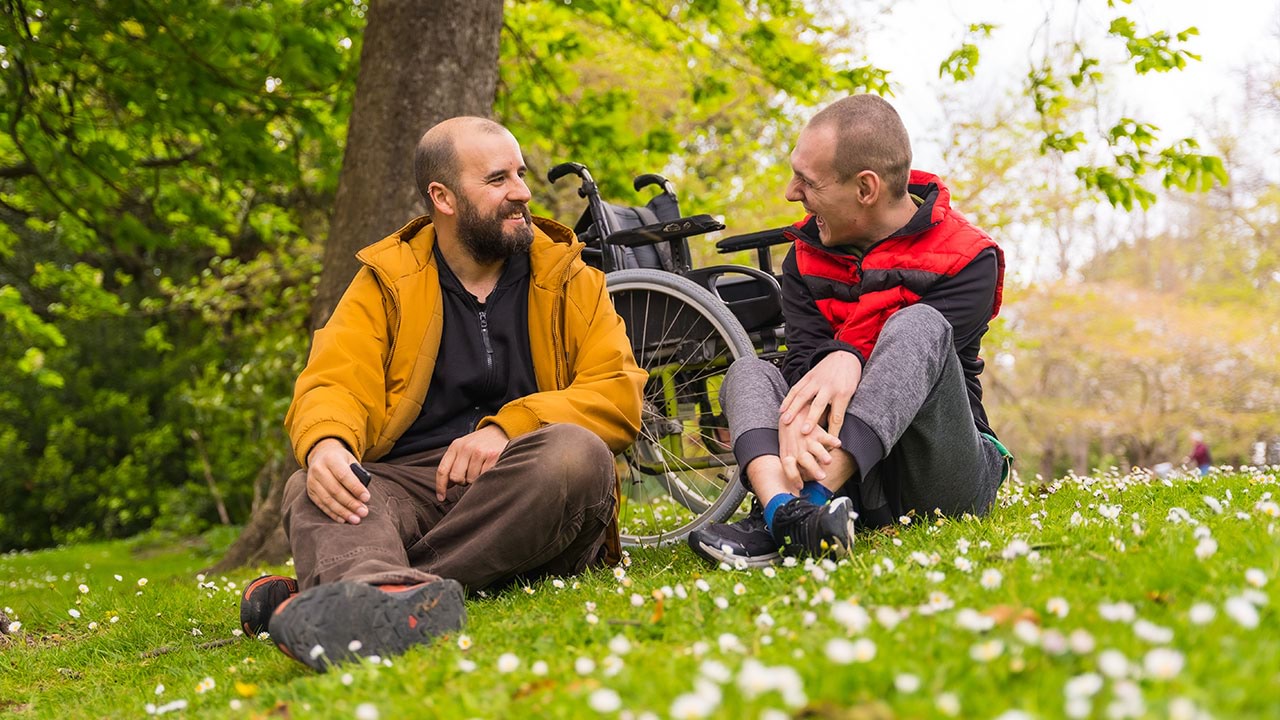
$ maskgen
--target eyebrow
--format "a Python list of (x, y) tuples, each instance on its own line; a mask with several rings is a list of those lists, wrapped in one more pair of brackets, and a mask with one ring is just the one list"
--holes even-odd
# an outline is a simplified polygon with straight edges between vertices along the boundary
[[(503, 169), (492, 171), (483, 177), (486, 182), (492, 180), (499, 179), (507, 174), (507, 170)], [(521, 164), (516, 170), (517, 173), (527, 172), (527, 166)]]

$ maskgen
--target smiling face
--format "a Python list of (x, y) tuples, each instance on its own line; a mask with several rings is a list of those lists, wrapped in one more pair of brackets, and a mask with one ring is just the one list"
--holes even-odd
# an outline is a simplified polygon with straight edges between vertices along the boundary
[(867, 210), (859, 192), (859, 175), (842, 181), (835, 168), (837, 137), (836, 129), (830, 124), (806, 127), (801, 133), (791, 156), (793, 176), (787, 186), (785, 196), (787, 200), (801, 203), (807, 212), (815, 217), (819, 232), (819, 239), (825, 247), (865, 243), (867, 232)]
[(527, 250), (533, 239), (532, 223), (528, 205), (531, 195), (524, 179), (527, 170), (518, 144), (514, 137), (504, 131), (491, 133), (474, 133), (458, 140), (457, 149), (459, 172), (455, 190), (458, 238), (471, 256), (478, 262), (487, 264)]

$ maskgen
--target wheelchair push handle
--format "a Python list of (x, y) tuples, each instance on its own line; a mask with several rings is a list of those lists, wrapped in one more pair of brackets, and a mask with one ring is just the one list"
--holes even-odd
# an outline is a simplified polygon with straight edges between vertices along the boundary
[(553, 167), (548, 173), (548, 180), (554, 184), (557, 180), (570, 174), (577, 175), (582, 181), (578, 191), (579, 196), (588, 200), (588, 206), (594, 223), (601, 238), (608, 237), (615, 229), (605, 208), (599, 193), (598, 186), (585, 165), (575, 162), (564, 162)]
[(670, 195), (674, 198), (676, 194), (674, 186), (668, 179), (661, 175), (652, 173), (648, 173), (637, 176), (634, 180), (633, 185), (634, 189), (638, 192), (645, 187), (652, 185), (658, 185), (664, 194)]
[(586, 183), (594, 183), (594, 182), (588, 170), (583, 164), (574, 162), (564, 162), (553, 167), (548, 173), (547, 177), (549, 182), (553, 184), (566, 175), (573, 174), (579, 176)]

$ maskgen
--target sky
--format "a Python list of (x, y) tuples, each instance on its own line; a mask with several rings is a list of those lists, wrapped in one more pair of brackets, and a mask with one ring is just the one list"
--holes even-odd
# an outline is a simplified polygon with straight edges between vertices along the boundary
[[(1280, 72), (1280, 0), (1136, 0), (1109, 10), (1106, 0), (881, 0), (881, 14), (868, 13), (868, 0), (843, 0), (854, 23), (864, 31), (867, 60), (890, 72), (894, 95), (891, 99), (912, 136), (914, 167), (947, 176), (941, 152), (945, 129), (939, 94), (963, 92), (965, 104), (978, 108), (1003, 101), (1023, 85), (1031, 60), (1042, 57), (1046, 34), (1058, 42), (1076, 35), (1093, 54), (1109, 48), (1115, 59), (1123, 59), (1124, 47), (1114, 40), (1107, 42), (1106, 27), (1120, 13), (1136, 22), (1140, 36), (1163, 30), (1173, 35), (1192, 26), (1200, 31), (1184, 47), (1202, 58), (1179, 71), (1138, 76), (1130, 69), (1108, 75), (1108, 126), (1123, 115), (1156, 125), (1162, 147), (1184, 137), (1197, 138), (1206, 152), (1214, 152), (1208, 128), (1226, 126), (1241, 136), (1239, 115), (1244, 95), (1244, 68), (1264, 63)], [(1027, 280), (1054, 277), (1053, 255), (1041, 229), (1013, 228), (1010, 233), (1023, 241), (1005, 243), (1016, 278)], [(938, 66), (964, 42), (966, 29), (975, 22), (998, 25), (989, 38), (977, 40), (981, 56), (975, 78), (959, 86), (952, 80), (938, 78)], [(1178, 221), (1169, 203), (1158, 203), (1139, 223), (1151, 231)], [(1270, 151), (1257, 155), (1264, 178), (1280, 184), (1280, 154)], [(1270, 120), (1253, 120), (1248, 132), (1280, 138), (1280, 125), (1272, 114)], [(1112, 218), (1125, 214), (1100, 207), (1096, 212)], [(1277, 147), (1273, 139), (1265, 147)]]
[[(918, 167), (925, 168), (940, 162), (940, 153), (927, 137), (941, 122), (937, 93), (952, 82), (938, 78), (938, 66), (963, 40), (963, 33), (970, 23), (984, 22), (998, 25), (989, 38), (978, 41), (982, 59), (968, 91), (1000, 97), (1025, 77), (1030, 57), (1043, 51), (1030, 49), (1035, 38), (1043, 36), (1046, 17), (1051, 18), (1049, 32), (1059, 39), (1068, 36), (1074, 13), (1079, 13), (1079, 28), (1093, 28), (1082, 35), (1086, 41), (1103, 40), (1109, 19), (1118, 12), (1134, 20), (1143, 34), (1164, 30), (1172, 34), (1194, 25), (1201, 33), (1185, 46), (1203, 58), (1181, 71), (1132, 78), (1133, 72), (1116, 74), (1117, 99), (1128, 112), (1162, 128), (1162, 137), (1200, 136), (1203, 140), (1203, 124), (1217, 112), (1231, 112), (1242, 95), (1242, 70), (1248, 63), (1280, 63), (1280, 0), (1135, 0), (1127, 6), (1117, 1), (1118, 11), (1108, 10), (1105, 0), (899, 0), (886, 4), (886, 11), (877, 17), (852, 16), (867, 29), (867, 56), (872, 63), (891, 71), (890, 79), (896, 82), (894, 102), (914, 139)], [(852, 14), (869, 3), (848, 0)]]

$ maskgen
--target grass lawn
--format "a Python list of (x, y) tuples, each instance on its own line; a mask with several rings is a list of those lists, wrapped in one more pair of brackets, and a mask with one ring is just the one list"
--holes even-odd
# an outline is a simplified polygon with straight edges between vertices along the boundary
[(319, 675), (282, 655), (268, 641), (238, 636), (238, 590), (268, 567), (208, 578), (197, 575), (232, 538), (224, 531), (196, 541), (141, 539), (0, 556), (0, 608), (21, 626), (0, 641), (0, 713), (22, 718), (178, 716), (399, 718), (403, 717), (828, 718), (1280, 717), (1280, 547), (1277, 468), (1158, 480), (1144, 475), (1071, 477), (1044, 487), (1009, 483), (989, 519), (940, 521), (920, 518), (895, 530), (860, 536), (854, 554), (846, 560), (751, 571), (706, 567), (685, 548), (631, 552), (629, 566), (517, 588), (469, 602), (466, 633), (378, 664), (344, 666)]

